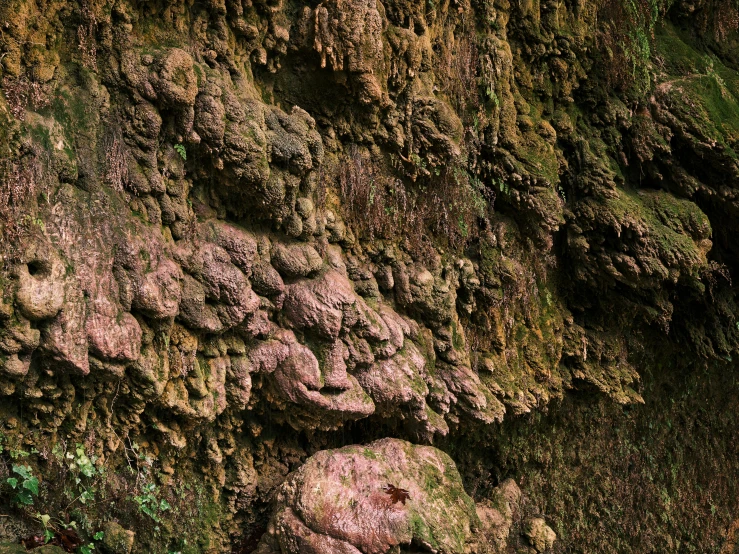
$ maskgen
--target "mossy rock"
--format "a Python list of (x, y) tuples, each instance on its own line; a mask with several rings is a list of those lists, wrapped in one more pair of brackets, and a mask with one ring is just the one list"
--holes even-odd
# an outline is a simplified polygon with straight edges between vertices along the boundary
[(124, 528), (116, 522), (110, 522), (106, 523), (103, 529), (104, 535), (102, 546), (102, 551), (108, 554), (129, 554), (133, 548), (135, 537), (135, 533)]
[[(282, 535), (283, 552), (297, 553), (291, 538), (307, 534), (314, 544), (324, 548), (315, 551), (353, 552), (357, 550), (386, 553), (392, 545), (416, 542), (436, 551), (447, 554), (462, 554), (479, 524), (475, 503), (465, 492), (460, 475), (452, 459), (446, 454), (432, 447), (419, 446), (397, 439), (383, 439), (365, 446), (349, 446), (341, 449), (321, 451), (311, 458), (283, 484), (272, 523)], [(327, 550), (341, 544), (342, 550)], [(273, 539), (266, 537), (265, 544)]]
[(736, 72), (730, 69), (711, 53), (704, 53), (692, 45), (671, 26), (665, 26), (660, 31), (657, 38), (657, 50), (666, 60), (667, 69), (674, 78), (665, 82), (660, 86), (672, 102), (670, 111), (681, 120), (690, 134), (723, 150), (736, 160), (739, 146), (739, 106), (737, 102), (739, 91), (739, 78)]

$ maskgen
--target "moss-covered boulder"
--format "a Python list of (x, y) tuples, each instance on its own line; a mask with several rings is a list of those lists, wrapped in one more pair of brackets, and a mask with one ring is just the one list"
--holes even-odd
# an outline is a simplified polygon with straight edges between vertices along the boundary
[(419, 545), (441, 554), (465, 553), (479, 522), (474, 501), (465, 493), (458, 470), (449, 456), (433, 447), (419, 446), (397, 439), (383, 439), (365, 446), (355, 445), (336, 450), (320, 451), (287, 479), (280, 489), (271, 522), (257, 552), (261, 554), (282, 553), (299, 554), (331, 552), (379, 554), (389, 552), (401, 545)]

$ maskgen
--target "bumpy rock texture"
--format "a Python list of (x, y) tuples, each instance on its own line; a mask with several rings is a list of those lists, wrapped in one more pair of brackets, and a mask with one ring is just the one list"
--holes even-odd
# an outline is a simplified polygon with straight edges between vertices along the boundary
[[(430, 447), (419, 447), (394, 439), (384, 439), (366, 446), (351, 446), (335, 451), (323, 451), (311, 458), (281, 486), (278, 493), (276, 511), (259, 552), (385, 552), (401, 544), (415, 543), (443, 552), (463, 552), (477, 521), (474, 503), (464, 491), (460, 477), (451, 458)], [(386, 489), (391, 486), (404, 490), (403, 497), (396, 498)]]
[[(477, 505), (465, 492), (460, 476), (450, 456), (432, 447), (418, 446), (396, 439), (382, 439), (364, 446), (354, 446), (319, 452), (289, 477), (278, 489), (275, 510), (256, 554), (345, 552), (381, 553), (395, 551), (403, 544), (428, 551), (451, 554), (468, 552), (483, 553), (503, 552), (507, 545), (515, 511), (519, 510), (521, 493), (514, 481), (508, 480), (493, 492), (492, 498)], [(530, 542), (541, 552), (553, 545), (557, 535), (538, 517), (529, 522), (526, 532)]]
[[(302, 3), (278, 0), (134, 1), (0, 0), (0, 449), (3, 496), (0, 538), (14, 540), (41, 531), (35, 513), (48, 513), (57, 526), (74, 519), (85, 541), (101, 529), (115, 529), (130, 551), (253, 552), (577, 552), (713, 551), (734, 541), (738, 486), (717, 478), (703, 484), (701, 466), (720, 476), (737, 474), (732, 359), (738, 353), (736, 216), (739, 185), (739, 6), (728, 0), (688, 2), (563, 2), (344, 0)], [(16, 479), (19, 458), (42, 480), (33, 510), (13, 499), (7, 479)], [(408, 503), (388, 503), (387, 484), (409, 490)], [(654, 421), (666, 432), (639, 450)], [(603, 475), (601, 488), (593, 487), (589, 475)], [(628, 499), (638, 486), (644, 500)]]

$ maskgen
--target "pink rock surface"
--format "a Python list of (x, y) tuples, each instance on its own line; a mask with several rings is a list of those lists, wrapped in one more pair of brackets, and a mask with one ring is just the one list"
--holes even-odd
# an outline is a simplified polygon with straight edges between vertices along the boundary
[(316, 357), (310, 349), (298, 342), (292, 332), (283, 330), (277, 333), (273, 339), (263, 342), (249, 354), (249, 359), (254, 371), (266, 373), (278, 396), (284, 400), (310, 409), (319, 417), (337, 416), (340, 420), (358, 419), (369, 415), (374, 412), (374, 404), (353, 376), (347, 374), (345, 369), (333, 367), (327, 384)]
[[(464, 553), (478, 522), (474, 503), (464, 490), (454, 463), (446, 454), (432, 447), (419, 446), (397, 439), (383, 439), (365, 446), (350, 446), (337, 450), (322, 451), (312, 457), (280, 487), (272, 520), (257, 552), (261, 554), (281, 552), (285, 554), (302, 554), (306, 552), (337, 552), (373, 554), (386, 554), (399, 545), (409, 545), (412, 541), (440, 554)], [(386, 490), (387, 484), (406, 490), (409, 496), (405, 502), (395, 501)]]

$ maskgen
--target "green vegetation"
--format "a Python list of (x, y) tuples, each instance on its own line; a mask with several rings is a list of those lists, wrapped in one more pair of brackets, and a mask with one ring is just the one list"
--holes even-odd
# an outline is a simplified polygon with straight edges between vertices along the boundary
[(654, 53), (654, 41), (655, 33), (670, 7), (673, 0), (610, 0), (601, 6), (601, 17), (605, 23), (605, 34), (602, 43), (609, 55), (609, 67), (606, 71), (606, 78), (625, 92), (633, 94), (637, 100), (643, 100), (645, 96), (652, 88), (652, 61)]
[(12, 473), (15, 475), (6, 479), (6, 484), (10, 486), (15, 491), (15, 495), (12, 502), (19, 506), (28, 506), (33, 505), (35, 499), (39, 493), (39, 482), (38, 478), (34, 476), (31, 467), (26, 465), (14, 464), (12, 467)]
[[(626, 20), (626, 35), (621, 45), (630, 64), (631, 74), (637, 89), (645, 92), (651, 88), (650, 62), (652, 55), (652, 42), (655, 28), (666, 7), (661, 5), (661, 0), (622, 0), (625, 6)], [(619, 25), (624, 23), (619, 21)]]
[[(95, 545), (106, 537), (102, 530), (105, 521), (118, 520), (126, 527), (135, 530), (142, 543), (151, 545), (151, 552), (194, 554), (208, 548), (213, 544), (212, 534), (221, 519), (221, 508), (199, 478), (191, 479), (185, 473), (174, 482), (161, 480), (165, 475), (157, 471), (158, 460), (135, 442), (129, 442), (122, 457), (115, 462), (109, 458), (105, 460), (90, 452), (82, 441), (68, 445), (58, 441), (51, 450), (43, 454), (33, 446), (21, 448), (15, 436), (0, 435), (0, 472), (4, 467), (9, 476), (2, 479), (0, 492), (6, 493), (7, 503), (0, 501), (3, 511), (26, 521), (49, 544), (59, 544), (63, 537), (77, 545), (79, 554), (90, 554), (100, 549)], [(185, 539), (180, 533), (183, 528), (193, 529)]]
[(175, 150), (183, 160), (187, 160), (187, 154), (186, 149), (184, 145), (178, 143), (178, 144), (173, 145)]
[(384, 174), (388, 169), (380, 159), (375, 159), (368, 153), (353, 146), (347, 161), (340, 164), (338, 179), (346, 217), (359, 230), (361, 237), (371, 240), (377, 238), (401, 241), (416, 256), (423, 258), (428, 255), (431, 245), (427, 237), (433, 236), (447, 247), (458, 252), (475, 237), (480, 221), (488, 216), (490, 192), (480, 178), (466, 169), (466, 160), (461, 160), (449, 167), (444, 168), (413, 152), (406, 162), (393, 155), (389, 156), (390, 167), (397, 175), (394, 179)]
[(140, 511), (150, 517), (155, 523), (160, 523), (162, 514), (171, 509), (171, 505), (163, 498), (158, 498), (158, 487), (153, 483), (143, 483), (141, 486), (141, 493), (133, 497)]

